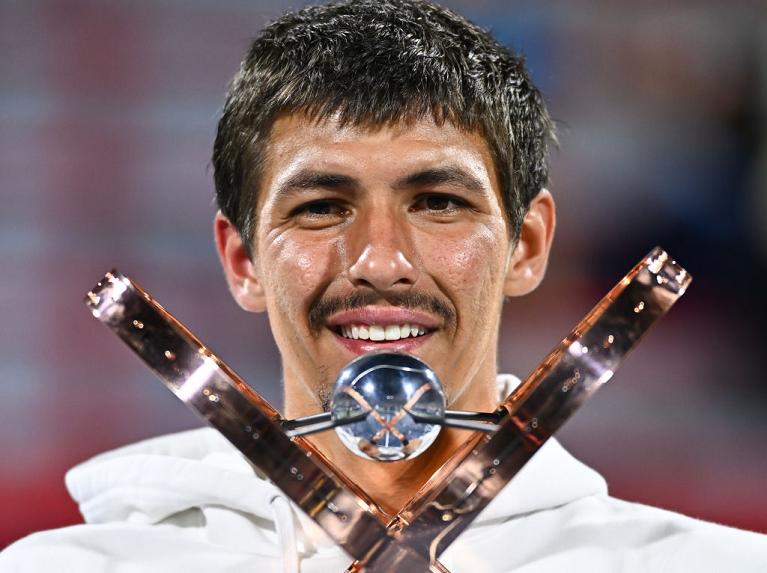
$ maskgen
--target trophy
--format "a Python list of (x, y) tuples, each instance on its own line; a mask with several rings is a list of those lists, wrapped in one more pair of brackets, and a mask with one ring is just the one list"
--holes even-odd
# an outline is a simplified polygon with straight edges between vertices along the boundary
[[(328, 412), (288, 421), (139, 286), (117, 271), (110, 271), (86, 297), (85, 302), (95, 317), (116, 333), (155, 373), (172, 392), (224, 436), (355, 560), (346, 572), (387, 573), (395, 571), (448, 573), (438, 558), (542, 446), (587, 399), (612, 377), (622, 360), (654, 322), (686, 291), (692, 277), (659, 247), (642, 259), (572, 330), (492, 413), (448, 410), (441, 384), (434, 372), (418, 358), (400, 352), (375, 352), (362, 355), (346, 366), (338, 376)], [(359, 456), (384, 462), (415, 457), (428, 449), (445, 425), (475, 430), (474, 434), (394, 517), (388, 515), (304, 437), (315, 432), (335, 431), (343, 444)]]

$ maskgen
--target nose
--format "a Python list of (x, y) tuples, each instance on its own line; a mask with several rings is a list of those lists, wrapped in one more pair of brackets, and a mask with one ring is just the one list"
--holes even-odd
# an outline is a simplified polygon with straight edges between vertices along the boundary
[(409, 229), (404, 215), (398, 215), (391, 210), (383, 208), (374, 210), (354, 223), (347, 247), (352, 260), (348, 271), (351, 282), (356, 286), (365, 286), (381, 291), (396, 289), (407, 289), (415, 283), (418, 277)]

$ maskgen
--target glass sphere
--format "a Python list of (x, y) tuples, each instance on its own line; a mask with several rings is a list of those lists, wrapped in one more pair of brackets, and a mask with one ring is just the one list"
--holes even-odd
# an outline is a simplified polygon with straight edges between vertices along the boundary
[(336, 382), (331, 400), (331, 414), (333, 422), (342, 424), (334, 429), (344, 445), (356, 454), (364, 458), (382, 461), (394, 461), (412, 458), (422, 453), (433, 443), (442, 428), (439, 424), (416, 422), (410, 412), (416, 415), (440, 420), (444, 418), (446, 404), (441, 384), (436, 375), (425, 363), (411, 355), (400, 352), (377, 351), (365, 354), (350, 362), (341, 372)]

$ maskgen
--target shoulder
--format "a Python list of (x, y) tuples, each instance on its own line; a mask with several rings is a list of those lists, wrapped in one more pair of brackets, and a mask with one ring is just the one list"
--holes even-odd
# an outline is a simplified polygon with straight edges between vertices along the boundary
[(51, 570), (78, 573), (115, 570), (125, 572), (213, 571), (219, 569), (216, 563), (231, 563), (234, 571), (244, 568), (248, 559), (270, 560), (272, 551), (265, 545), (249, 540), (249, 552), (235, 552), (214, 534), (221, 529), (223, 537), (253, 530), (246, 518), (234, 523), (232, 518), (213, 531), (209, 522), (229, 506), (231, 515), (267, 515), (272, 487), (254, 474), (252, 467), (214, 430), (203, 428), (154, 438), (101, 454), (75, 467), (66, 474), (67, 486), (86, 520), (85, 524), (36, 533), (19, 540), (0, 553), (0, 573), (25, 573)]
[(767, 570), (767, 536), (756, 533), (705, 521), (662, 509), (625, 501), (610, 497), (595, 501), (596, 512), (602, 514), (606, 527), (604, 533), (614, 546), (639, 549), (638, 556), (644, 558), (643, 562), (659, 571), (682, 571), (687, 570), (710, 571), (725, 571), (729, 570), (761, 572)]
[(36, 573), (53, 570), (59, 573), (82, 573), (112, 571), (124, 573), (206, 573), (212, 571), (243, 571), (258, 566), (263, 573), (280, 571), (279, 558), (274, 554), (255, 546), (249, 551), (236, 551), (208, 540), (203, 531), (195, 528), (153, 524), (110, 523), (77, 525), (33, 534), (13, 544), (0, 553), (0, 573)]
[[(460, 545), (445, 564), (452, 570), (473, 570), (468, 566), (471, 560), (481, 559), (493, 564), (484, 569), (490, 571), (523, 571), (533, 573), (553, 573), (563, 571), (622, 572), (629, 573), (650, 571), (664, 573), (685, 573), (689, 571), (717, 573), (727, 571), (754, 573), (767, 571), (767, 536), (703, 521), (665, 510), (620, 500), (604, 494), (594, 494), (554, 507), (487, 524), (469, 531), (459, 540)], [(513, 549), (508, 546), (508, 539), (514, 539)]]

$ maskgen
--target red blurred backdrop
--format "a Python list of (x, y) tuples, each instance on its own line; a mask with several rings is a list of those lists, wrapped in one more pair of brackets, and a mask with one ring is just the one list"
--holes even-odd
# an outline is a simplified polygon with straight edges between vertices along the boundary
[[(527, 55), (534, 79), (543, 89), (560, 130), (560, 149), (553, 154), (552, 190), (558, 202), (560, 223), (548, 277), (537, 293), (507, 305), (501, 341), (501, 368), (524, 376), (618, 278), (658, 242), (696, 276), (691, 290), (650, 335), (611, 382), (560, 434), (565, 446), (607, 476), (612, 494), (767, 533), (767, 460), (765, 456), (767, 389), (763, 367), (765, 258), (767, 253), (767, 102), (767, 18), (760, 2), (530, 2), (446, 2)], [(211, 242), (212, 182), (208, 167), (216, 120), (226, 86), (256, 30), (287, 7), (288, 3), (197, 0), (193, 2), (44, 1), (0, 2), (0, 281), (0, 452), (0, 548), (31, 531), (79, 522), (79, 513), (63, 487), (64, 470), (96, 453), (143, 438), (199, 424), (81, 304), (82, 295), (113, 265), (140, 282), (271, 401), (280, 404), (278, 356), (264, 316), (245, 316), (228, 297)]]

